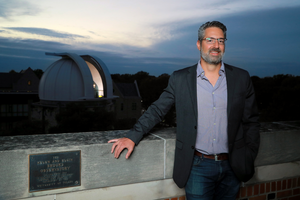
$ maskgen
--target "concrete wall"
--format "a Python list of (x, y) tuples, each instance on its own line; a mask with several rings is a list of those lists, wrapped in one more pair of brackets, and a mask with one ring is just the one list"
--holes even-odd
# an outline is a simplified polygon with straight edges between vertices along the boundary
[[(107, 143), (108, 140), (115, 138), (123, 137), (126, 131), (112, 131), (56, 134), (4, 137), (0, 137), (0, 200), (11, 199), (118, 199), (137, 199), (156, 199), (164, 199), (184, 195), (184, 190), (177, 187), (172, 180), (172, 175), (175, 141), (175, 128), (165, 129), (149, 134), (135, 149), (131, 157), (127, 161), (125, 158), (126, 151), (124, 151), (119, 159), (115, 159), (110, 151), (112, 145)], [(258, 157), (256, 161), (256, 175), (246, 184), (250, 184), (282, 178), (300, 176), (300, 132), (298, 127), (288, 124), (264, 124), (262, 129), (261, 138), (261, 146)], [(34, 154), (72, 151), (81, 150), (81, 185), (79, 186), (35, 192), (29, 192), (29, 165), (28, 156)]]

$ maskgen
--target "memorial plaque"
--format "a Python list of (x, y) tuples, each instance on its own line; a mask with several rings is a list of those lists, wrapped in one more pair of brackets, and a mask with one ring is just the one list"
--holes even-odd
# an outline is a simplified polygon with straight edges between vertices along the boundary
[(41, 154), (29, 155), (29, 192), (35, 192), (45, 190), (56, 189), (68, 187), (81, 186), (81, 151), (60, 152)]

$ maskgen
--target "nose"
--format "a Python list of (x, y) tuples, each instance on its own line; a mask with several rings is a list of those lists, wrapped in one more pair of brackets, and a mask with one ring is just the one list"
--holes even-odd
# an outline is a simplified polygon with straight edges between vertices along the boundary
[(219, 44), (218, 40), (215, 40), (215, 43), (212, 45), (216, 48), (219, 48)]

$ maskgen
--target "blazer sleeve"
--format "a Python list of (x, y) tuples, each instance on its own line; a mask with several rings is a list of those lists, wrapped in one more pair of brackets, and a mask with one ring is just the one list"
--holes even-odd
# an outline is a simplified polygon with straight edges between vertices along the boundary
[(146, 112), (141, 116), (137, 122), (133, 127), (126, 135), (125, 137), (129, 138), (130, 139), (137, 145), (143, 137), (146, 134), (158, 123), (160, 122), (170, 109), (174, 103), (175, 101), (174, 86), (175, 88), (175, 77), (174, 73), (170, 76), (167, 88), (165, 88), (163, 92), (160, 96), (158, 100), (157, 100), (149, 106)]

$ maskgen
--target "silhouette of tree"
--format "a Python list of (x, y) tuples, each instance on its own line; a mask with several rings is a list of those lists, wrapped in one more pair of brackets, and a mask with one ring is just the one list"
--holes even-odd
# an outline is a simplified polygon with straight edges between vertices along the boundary
[(9, 73), (18, 73), (14, 70), (10, 70)]
[(255, 89), (260, 116), (261, 121), (284, 121), (299, 120), (300, 118), (299, 112), (300, 112), (299, 98), (300, 86), (300, 76), (286, 75), (280, 74), (272, 77), (259, 78), (257, 77), (252, 77), (253, 84)]
[(42, 72), (44, 71), (40, 69), (37, 69), (33, 70), (33, 71), (40, 80), (42, 76), (44, 72)]

